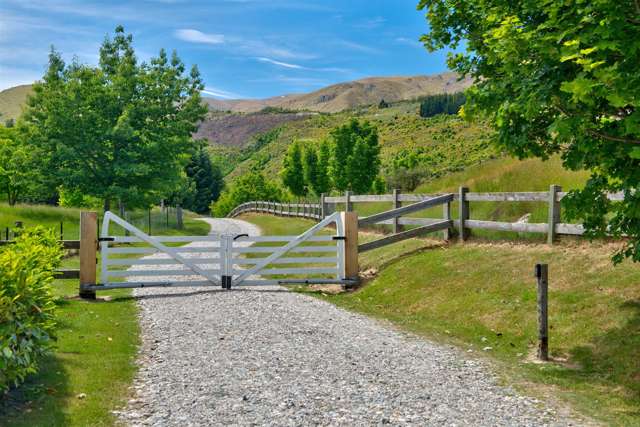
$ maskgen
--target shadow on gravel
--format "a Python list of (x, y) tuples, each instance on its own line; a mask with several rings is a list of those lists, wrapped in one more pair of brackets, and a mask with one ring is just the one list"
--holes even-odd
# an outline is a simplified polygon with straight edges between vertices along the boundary
[(113, 301), (139, 300), (156, 299), (178, 297), (178, 298), (212, 294), (224, 294), (238, 292), (263, 293), (291, 293), (291, 291), (286, 289), (258, 289), (254, 288), (250, 289), (236, 288), (232, 288), (231, 290), (213, 289), (215, 290), (198, 291), (174, 293), (162, 293), (146, 295), (126, 296), (113, 298)]

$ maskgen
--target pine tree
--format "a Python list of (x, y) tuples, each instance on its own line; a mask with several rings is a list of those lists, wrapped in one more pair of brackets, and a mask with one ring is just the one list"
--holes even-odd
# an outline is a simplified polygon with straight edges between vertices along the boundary
[(305, 196), (307, 193), (307, 188), (305, 184), (304, 169), (302, 159), (302, 153), (300, 145), (296, 140), (289, 147), (283, 161), (283, 168), (281, 171), (281, 178), (283, 183), (290, 191), (294, 196), (301, 197)]
[(204, 147), (200, 147), (192, 157), (190, 162), (186, 169), (186, 174), (193, 183), (194, 193), (192, 199), (189, 204), (184, 206), (193, 211), (202, 214), (208, 212), (210, 204), (218, 199), (223, 186), (223, 178), (220, 169), (217, 165), (212, 164), (211, 160)]

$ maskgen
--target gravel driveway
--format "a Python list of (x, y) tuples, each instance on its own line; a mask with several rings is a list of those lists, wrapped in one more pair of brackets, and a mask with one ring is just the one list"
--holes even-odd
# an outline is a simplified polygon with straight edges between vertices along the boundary
[[(381, 322), (340, 309), (326, 302), (273, 287), (230, 291), (183, 288), (137, 289), (143, 344), (139, 357), (140, 369), (134, 385), (134, 396), (118, 415), (124, 423), (132, 425), (186, 426), (197, 425), (383, 425), (571, 425), (536, 400), (520, 396), (500, 385), (483, 363), (471, 359), (454, 348), (432, 343), (398, 331)], [(243, 221), (207, 219), (214, 232), (259, 234), (257, 227)]]

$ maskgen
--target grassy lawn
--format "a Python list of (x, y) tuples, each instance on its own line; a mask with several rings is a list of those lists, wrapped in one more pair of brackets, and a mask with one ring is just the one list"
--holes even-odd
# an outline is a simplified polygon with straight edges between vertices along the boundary
[[(637, 359), (640, 342), (640, 268), (628, 262), (613, 268), (610, 258), (614, 245), (567, 240), (554, 247), (532, 243), (489, 243), (478, 240), (463, 244), (444, 245), (436, 240), (413, 239), (363, 254), (360, 258), (361, 269), (379, 270), (374, 278), (356, 291), (333, 295), (315, 294), (341, 307), (391, 321), (403, 329), (443, 342), (455, 344), (474, 355), (493, 360), (502, 378), (522, 391), (571, 406), (581, 413), (612, 425), (640, 425), (640, 364)], [(534, 361), (536, 337), (536, 287), (532, 269), (537, 262), (550, 263), (550, 339), (551, 363), (539, 364)], [(258, 225), (268, 234), (295, 234), (311, 226), (311, 221), (252, 215), (244, 218)], [(371, 234), (361, 234), (361, 241), (372, 238)]]
[[(78, 292), (78, 280), (57, 280), (54, 287), (55, 293), (60, 298), (58, 304), (58, 338), (54, 352), (42, 362), (39, 373), (30, 377), (26, 383), (6, 396), (0, 407), (0, 426), (87, 426), (114, 425), (115, 419), (111, 411), (123, 405), (130, 394), (129, 387), (136, 371), (135, 359), (139, 341), (139, 333), (136, 316), (137, 307), (128, 290), (101, 292), (100, 297), (111, 297), (109, 301), (88, 302), (72, 299)], [(11, 214), (28, 225), (39, 223), (41, 218), (49, 218), (51, 223), (59, 222), (60, 218), (79, 220), (79, 210), (43, 207), (41, 213), (37, 207), (21, 208)], [(185, 217), (185, 228), (181, 230), (162, 230), (161, 234), (203, 235), (208, 233), (209, 227), (205, 222), (194, 219), (194, 215), (190, 214)], [(78, 268), (78, 257), (64, 259), (63, 268)], [(2, 219), (9, 208), (2, 206)], [(35, 212), (34, 216), (21, 216), (25, 213)]]

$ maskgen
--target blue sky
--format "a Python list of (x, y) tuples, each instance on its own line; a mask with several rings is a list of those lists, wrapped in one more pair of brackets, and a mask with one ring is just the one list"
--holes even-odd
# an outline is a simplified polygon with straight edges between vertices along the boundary
[(121, 24), (133, 35), (136, 52), (141, 60), (148, 60), (163, 47), (170, 51), (175, 49), (186, 65), (197, 64), (205, 81), (208, 95), (224, 98), (259, 98), (295, 92), (309, 92), (330, 84), (372, 76), (432, 74), (445, 71), (446, 52), (428, 53), (417, 39), (428, 29), (423, 12), (416, 11), (417, 0), (143, 0), (127, 2), (118, 0), (106, 2), (71, 0), (0, 0), (0, 89), (31, 82), (41, 77), (45, 68), (49, 46), (54, 45), (67, 61), (76, 56), (82, 63), (97, 64), (99, 46), (107, 33), (112, 33), (116, 25)]

